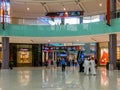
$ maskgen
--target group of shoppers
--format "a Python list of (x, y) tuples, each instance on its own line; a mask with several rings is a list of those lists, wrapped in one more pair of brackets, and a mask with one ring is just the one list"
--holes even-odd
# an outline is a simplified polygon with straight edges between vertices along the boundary
[[(92, 57), (88, 58), (85, 58), (85, 59), (78, 62), (79, 64), (79, 69), (80, 67), (79, 72), (83, 72), (87, 75), (92, 74), (92, 75), (96, 75), (96, 62), (94, 58)], [(58, 59), (57, 61), (53, 60), (55, 61), (47, 60), (45, 64), (47, 68), (47, 65), (49, 69), (51, 65), (53, 65), (55, 69), (58, 65), (59, 67), (59, 65), (60, 64), (62, 71), (65, 71), (65, 68), (67, 64), (67, 60), (65, 58), (62, 58), (59, 60), (59, 64), (58, 64)]]
[(92, 75), (96, 75), (96, 65), (95, 60), (92, 56), (91, 58), (85, 58), (83, 65), (84, 69), (84, 73), (87, 75), (92, 74)]
[(49, 68), (50, 68), (51, 65), (55, 66), (53, 67), (55, 68), (59, 66), (63, 67), (62, 68), (62, 71), (65, 71), (66, 61), (66, 59), (65, 58), (61, 58), (61, 59), (56, 61), (54, 60), (55, 61), (49, 60), (45, 61), (45, 66)]

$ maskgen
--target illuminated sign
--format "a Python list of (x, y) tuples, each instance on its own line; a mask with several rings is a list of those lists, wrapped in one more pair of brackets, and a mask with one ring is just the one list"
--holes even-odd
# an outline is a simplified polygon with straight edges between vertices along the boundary
[(82, 11), (69, 11), (67, 12), (50, 12), (46, 14), (46, 16), (53, 17), (70, 17), (83, 16), (84, 12)]
[(106, 64), (108, 61), (108, 48), (102, 48), (101, 51), (100, 64), (101, 65), (106, 65)]

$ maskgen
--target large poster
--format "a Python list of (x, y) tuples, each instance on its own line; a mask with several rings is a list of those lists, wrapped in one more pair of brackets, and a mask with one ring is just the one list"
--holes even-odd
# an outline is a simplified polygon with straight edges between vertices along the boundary
[(100, 65), (106, 65), (106, 64), (108, 61), (108, 48), (101, 48), (101, 54), (100, 61)]
[(30, 52), (28, 51), (19, 51), (18, 54), (18, 63), (31, 63), (31, 61)]
[(10, 23), (10, 0), (4, 0), (4, 2), (1, 0), (0, 1), (0, 12), (1, 18), (1, 22), (3, 22), (3, 11), (4, 13), (4, 22), (9, 23)]

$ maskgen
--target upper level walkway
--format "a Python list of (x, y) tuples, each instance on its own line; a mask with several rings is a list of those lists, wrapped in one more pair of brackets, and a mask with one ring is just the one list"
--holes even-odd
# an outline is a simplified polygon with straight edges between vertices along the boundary
[(77, 36), (92, 35), (107, 34), (112, 33), (116, 33), (120, 32), (120, 18), (116, 18), (116, 19), (111, 20), (111, 26), (106, 25), (106, 21), (99, 22), (89, 23), (78, 24), (72, 25), (55, 25), (51, 26), (47, 25), (49, 26), (43, 25), (19, 25), (9, 24), (5, 24), (5, 30), (2, 29), (2, 23), (0, 26), (0, 36), (18, 36), (23, 37), (21, 36), (28, 37), (51, 37), (68, 36)]
[[(106, 35), (107, 35), (107, 38), (108, 36), (109, 34), (116, 33), (118, 36), (120, 33), (119, 34), (120, 30), (120, 18), (116, 18), (116, 19), (111, 20), (111, 26), (106, 25), (106, 21), (90, 23), (79, 24), (71, 25), (56, 25), (52, 26), (48, 25), (49, 26), (43, 25), (19, 25), (9, 24), (5, 24), (5, 30), (2, 29), (2, 24), (0, 24), (0, 36), (3, 37), (8, 37), (12, 38), (13, 37), (17, 39), (12, 41), (15, 42), (22, 41), (16, 38), (21, 36), (22, 40), (26, 37), (31, 37), (29, 40), (31, 43), (31, 41), (35, 41), (36, 40), (30, 39), (33, 38), (39, 38), (36, 41), (40, 42), (42, 42), (38, 40), (41, 38), (44, 39), (44, 37), (51, 37), (49, 38), (56, 37), (74, 37), (72, 36), (79, 38), (77, 37), (89, 36), (87, 35), (91, 36)], [(95, 42), (99, 42), (99, 40), (96, 40), (96, 39), (92, 37), (91, 39), (91, 43), (92, 41)], [(100, 40), (106, 41), (109, 41), (109, 38), (105, 39), (106, 37), (104, 39), (104, 36), (101, 40), (101, 37)], [(55, 41), (52, 42), (61, 42), (57, 40), (61, 40), (61, 38), (59, 38)], [(72, 39), (73, 38), (67, 38), (68, 42), (74, 42), (72, 41), (68, 41)], [(90, 39), (86, 37), (87, 40), (90, 41)], [(27, 40), (22, 43), (29, 41)], [(83, 37), (81, 41), (83, 40), (84, 42)], [(74, 39), (76, 39), (75, 37)], [(45, 40), (44, 41), (45, 43)]]
[(62, 72), (60, 67), (56, 69), (47, 69), (44, 67), (36, 67), (38, 68), (32, 67), (24, 67), (20, 68), (15, 68), (12, 70), (1, 70), (0, 73), (0, 90), (120, 90), (120, 71), (118, 70), (108, 71), (104, 68), (106, 67), (98, 67), (97, 70), (97, 75), (95, 76), (89, 75), (85, 75), (82, 73), (80, 73), (79, 74), (77, 66), (76, 68), (70, 67), (72, 68), (66, 68), (66, 71), (64, 72)]

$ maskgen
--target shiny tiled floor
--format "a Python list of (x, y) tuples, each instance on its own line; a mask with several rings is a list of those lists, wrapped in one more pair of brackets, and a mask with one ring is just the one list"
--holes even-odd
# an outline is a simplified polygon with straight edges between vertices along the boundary
[(44, 67), (40, 68), (42, 67), (33, 68), (35, 67), (23, 67), (21, 68), (15, 68), (12, 70), (1, 70), (0, 73), (0, 90), (120, 90), (120, 71), (116, 70), (112, 71), (108, 71), (103, 67), (101, 67), (97, 68), (97, 74), (96, 76), (88, 75), (84, 75), (83, 73), (79, 73), (78, 70), (78, 68), (72, 68), (74, 67), (68, 68), (67, 67), (65, 72), (61, 72), (61, 68), (53, 69), (47, 69)]

